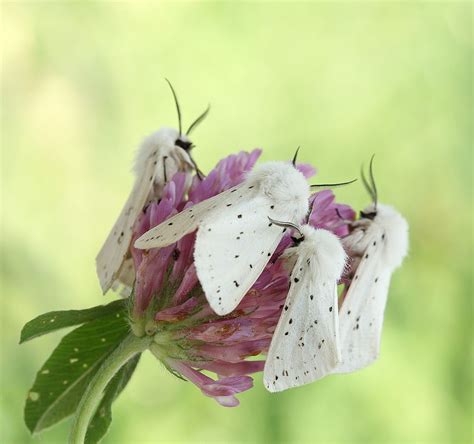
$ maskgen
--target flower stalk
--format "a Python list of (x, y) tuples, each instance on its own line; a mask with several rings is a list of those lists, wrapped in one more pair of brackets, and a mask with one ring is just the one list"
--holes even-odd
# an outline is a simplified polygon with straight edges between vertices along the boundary
[(79, 404), (73, 423), (69, 439), (69, 444), (83, 444), (86, 436), (88, 426), (102, 399), (104, 391), (108, 384), (114, 376), (133, 356), (146, 350), (150, 345), (152, 338), (148, 336), (140, 337), (130, 334), (110, 355), (103, 363), (94, 377), (88, 386)]

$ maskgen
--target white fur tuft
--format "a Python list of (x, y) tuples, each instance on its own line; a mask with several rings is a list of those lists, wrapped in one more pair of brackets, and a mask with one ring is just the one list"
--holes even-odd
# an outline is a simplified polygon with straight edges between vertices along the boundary
[(387, 266), (393, 270), (399, 267), (407, 254), (409, 245), (408, 230), (409, 230), (407, 221), (393, 207), (382, 204), (378, 204), (377, 209), (377, 214), (373, 222), (380, 225), (385, 229), (387, 246), (384, 253)]
[(291, 222), (300, 223), (307, 213), (309, 208), (308, 203), (310, 192), (309, 186), (303, 174), (289, 163), (280, 161), (270, 161), (253, 170), (248, 176), (247, 182), (251, 185), (259, 186), (261, 192), (270, 199), (287, 205)]
[[(136, 153), (134, 166), (133, 170), (137, 176), (141, 175), (150, 156), (152, 156), (153, 151), (159, 148), (162, 156), (169, 156), (176, 147), (175, 143), (178, 137), (184, 141), (190, 142), (186, 135), (179, 136), (179, 131), (173, 128), (162, 127), (157, 131), (145, 137)], [(180, 148), (178, 149), (184, 153), (184, 151)]]
[(316, 266), (320, 269), (322, 275), (326, 276), (332, 280), (338, 280), (343, 272), (346, 261), (346, 254), (342, 245), (338, 237), (329, 231), (321, 229), (315, 229), (308, 225), (303, 225), (301, 230), (305, 238), (303, 242), (298, 247), (302, 255), (315, 255), (317, 262)]

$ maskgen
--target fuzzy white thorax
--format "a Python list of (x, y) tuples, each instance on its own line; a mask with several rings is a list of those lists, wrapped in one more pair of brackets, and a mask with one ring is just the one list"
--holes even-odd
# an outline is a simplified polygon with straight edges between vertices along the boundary
[(314, 265), (320, 269), (321, 273), (331, 279), (338, 280), (342, 274), (346, 263), (347, 256), (339, 238), (329, 231), (322, 229), (316, 229), (309, 225), (304, 225), (300, 227), (300, 232), (304, 235), (304, 240), (298, 245), (287, 249), (282, 256), (288, 264), (287, 268), (292, 269), (298, 255), (314, 256), (316, 261)]
[(176, 141), (178, 138), (186, 142), (190, 142), (189, 138), (185, 135), (179, 135), (179, 131), (173, 128), (163, 127), (146, 137), (145, 137), (136, 153), (133, 170), (137, 177), (143, 174), (147, 161), (153, 156), (153, 152), (160, 148), (160, 157), (169, 157), (183, 167), (181, 168), (177, 167), (177, 170), (184, 169), (192, 169), (192, 165), (191, 160), (187, 152), (182, 148), (176, 145)]
[(247, 184), (258, 186), (262, 194), (266, 196), (270, 199), (287, 205), (292, 218), (291, 222), (299, 223), (305, 216), (309, 210), (308, 202), (310, 195), (310, 188), (303, 174), (294, 167), (291, 163), (279, 161), (269, 161), (249, 173), (247, 180)]
[(96, 267), (103, 292), (105, 293), (112, 287), (124, 294), (129, 294), (133, 281), (135, 272), (129, 249), (134, 224), (144, 208), (151, 201), (159, 199), (166, 183), (178, 172), (187, 172), (186, 187), (190, 185), (192, 177), (193, 164), (189, 155), (185, 150), (176, 144), (178, 137), (183, 142), (190, 142), (187, 137), (179, 134), (177, 130), (170, 128), (162, 128), (144, 139), (137, 152), (133, 169), (136, 177), (132, 190), (123, 208), (99, 253), (96, 259)]
[(406, 256), (408, 252), (409, 241), (408, 236), (408, 224), (404, 217), (391, 206), (383, 204), (378, 204), (376, 211), (374, 205), (372, 204), (362, 211), (367, 214), (376, 212), (374, 219), (361, 219), (354, 223), (355, 229), (353, 233), (345, 239), (344, 243), (353, 251), (358, 254), (362, 254), (379, 231), (384, 232), (385, 247), (383, 253), (383, 259), (385, 264), (388, 269), (393, 270), (399, 267)]

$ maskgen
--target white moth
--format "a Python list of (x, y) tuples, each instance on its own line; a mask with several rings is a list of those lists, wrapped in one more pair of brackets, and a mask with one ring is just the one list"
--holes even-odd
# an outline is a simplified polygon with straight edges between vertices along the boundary
[(346, 254), (337, 236), (328, 231), (305, 225), (299, 229), (295, 227), (300, 233), (300, 238), (296, 240), (297, 245), (285, 251), (284, 255), (292, 268), (290, 276), (290, 289), (271, 343), (264, 368), (264, 385), (271, 393), (306, 384), (321, 378), (330, 373), (341, 360), (338, 325), (338, 306), (337, 283), (345, 266)]
[(343, 239), (343, 244), (357, 262), (353, 267), (353, 275), (351, 283), (340, 309), (339, 317), (340, 321), (340, 334), (342, 350), (342, 361), (335, 370), (335, 373), (347, 373), (366, 367), (376, 360), (379, 354), (384, 312), (387, 300), (391, 276), (394, 270), (400, 266), (408, 251), (408, 225), (405, 219), (394, 209), (388, 205), (377, 204), (377, 192), (373, 178), (371, 161), (370, 172), (371, 186), (363, 176), (364, 183), (375, 202), (361, 213), (361, 218), (352, 224), (353, 230), (350, 235)]
[(218, 195), (204, 201), (174, 216), (146, 233), (135, 242), (135, 247), (143, 249), (166, 247), (198, 228), (194, 255), (197, 274), (208, 301), (214, 311), (221, 316), (227, 314), (235, 308), (260, 275), (276, 249), (286, 229), (269, 222), (268, 217), (298, 223), (304, 218), (308, 210), (309, 187), (304, 176), (290, 163), (273, 161), (264, 164), (250, 173), (244, 182)]
[[(102, 290), (104, 294), (111, 288), (126, 296), (130, 293), (135, 277), (134, 265), (129, 252), (133, 227), (138, 217), (143, 210), (151, 201), (159, 199), (166, 183), (178, 172), (190, 172), (195, 169), (199, 172), (189, 152), (193, 146), (187, 135), (202, 121), (207, 114), (209, 108), (194, 121), (185, 134), (181, 133), (181, 114), (175, 92), (170, 84), (178, 112), (179, 130), (168, 128), (162, 128), (145, 138), (138, 150), (134, 164), (135, 182), (132, 190), (119, 216), (96, 258), (96, 268)], [(188, 186), (191, 180), (190, 174)]]

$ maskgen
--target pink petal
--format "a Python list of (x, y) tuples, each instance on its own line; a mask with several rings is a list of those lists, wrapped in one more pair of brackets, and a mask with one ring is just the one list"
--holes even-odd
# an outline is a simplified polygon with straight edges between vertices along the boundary
[(180, 321), (189, 317), (192, 312), (199, 306), (199, 302), (197, 298), (191, 298), (182, 304), (177, 306), (168, 308), (160, 311), (156, 314), (155, 319), (157, 321), (164, 321), (171, 322)]

